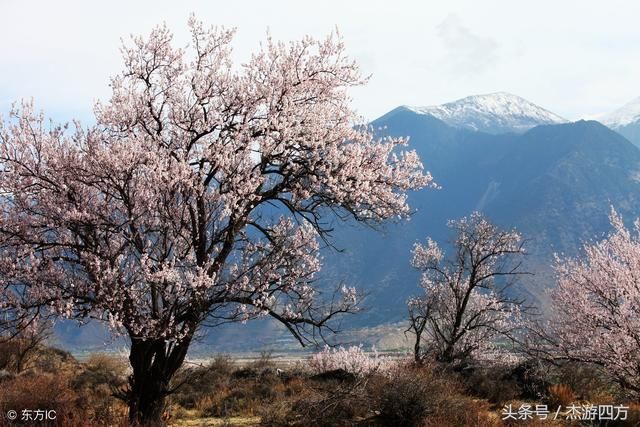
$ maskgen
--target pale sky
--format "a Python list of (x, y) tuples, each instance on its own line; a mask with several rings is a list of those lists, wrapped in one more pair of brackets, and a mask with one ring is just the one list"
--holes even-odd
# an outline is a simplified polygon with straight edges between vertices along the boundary
[(322, 37), (337, 27), (344, 38), (348, 51), (359, 63), (364, 73), (372, 76), (368, 85), (352, 92), (353, 104), (363, 116), (371, 120), (399, 105), (432, 105), (454, 100), (467, 95), (506, 91), (519, 95), (568, 119), (591, 117), (611, 111), (640, 95), (640, 1), (520, 1), (516, 0), (450, 1), (380, 1), (328, 0), (312, 2), (292, 1), (184, 1), (4, 1), (0, 5), (0, 112), (6, 112), (12, 101), (33, 97), (37, 107), (58, 120), (79, 119), (90, 122), (93, 101), (108, 98), (108, 78), (121, 70), (120, 39), (133, 34), (147, 34), (154, 25), (165, 21), (181, 43), (188, 43), (187, 18), (192, 11), (207, 24), (237, 27), (233, 53), (239, 61), (247, 58), (269, 31), (278, 40), (295, 40), (306, 34)]

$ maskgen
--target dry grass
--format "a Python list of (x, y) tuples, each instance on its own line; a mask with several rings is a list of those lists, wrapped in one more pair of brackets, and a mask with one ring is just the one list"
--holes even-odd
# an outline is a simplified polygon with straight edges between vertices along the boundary
[(217, 418), (209, 417), (211, 418), (200, 418), (192, 417), (194, 418), (177, 420), (168, 424), (171, 427), (224, 427), (228, 426), (247, 427), (260, 426), (261, 422), (260, 417), (239, 417)]
[[(409, 364), (400, 367), (390, 375), (373, 374), (363, 377), (335, 374), (315, 376), (294, 365), (277, 372), (275, 364), (267, 357), (244, 366), (239, 366), (227, 357), (218, 357), (207, 365), (183, 369), (175, 379), (175, 384), (183, 383), (176, 393), (169, 397), (167, 411), (169, 425), (178, 427), (197, 426), (270, 426), (274, 427), (331, 426), (472, 426), (487, 427), (524, 424), (520, 421), (510, 424), (502, 421), (502, 404), (511, 403), (515, 409), (521, 404), (547, 404), (550, 408), (584, 402), (596, 404), (629, 405), (627, 425), (640, 425), (640, 405), (627, 403), (613, 383), (589, 367), (568, 365), (547, 374), (519, 377), (514, 375), (513, 368), (482, 369), (462, 375), (437, 364), (415, 367)], [(23, 374), (0, 376), (0, 411), (27, 409), (54, 409), (58, 414), (58, 425), (74, 427), (127, 426), (127, 407), (112, 396), (113, 391), (125, 387), (129, 369), (125, 360), (102, 354), (94, 354), (81, 364), (61, 350), (47, 349), (35, 357), (39, 365)], [(532, 385), (526, 383), (528, 377), (539, 388), (540, 384), (549, 384), (537, 398), (531, 396)], [(527, 426), (560, 425), (534, 418), (526, 422)], [(577, 394), (573, 385), (585, 388)], [(0, 420), (0, 427), (8, 424)]]
[[(56, 419), (57, 425), (73, 427), (88, 426), (127, 426), (127, 407), (111, 395), (114, 386), (121, 385), (124, 380), (122, 365), (118, 360), (106, 355), (95, 355), (82, 365), (65, 352), (55, 349), (47, 348), (37, 354), (34, 360), (38, 362), (28, 371), (16, 376), (6, 378), (0, 385), (0, 413), (15, 409), (19, 415), (23, 409), (32, 410), (43, 409), (56, 411)], [(5, 425), (8, 421), (0, 419), (0, 425)]]
[(569, 385), (565, 384), (557, 384), (549, 386), (549, 403), (551, 407), (555, 407), (562, 406), (564, 407), (576, 402), (576, 395)]

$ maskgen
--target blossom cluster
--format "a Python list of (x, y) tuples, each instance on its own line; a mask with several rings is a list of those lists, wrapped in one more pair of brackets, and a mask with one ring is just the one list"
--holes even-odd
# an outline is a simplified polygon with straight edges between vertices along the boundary
[(382, 356), (374, 349), (370, 352), (363, 351), (362, 346), (355, 346), (332, 348), (327, 346), (320, 352), (314, 354), (310, 357), (308, 362), (311, 369), (316, 373), (321, 373), (339, 369), (361, 377), (373, 374), (389, 375), (396, 366), (397, 363), (389, 357)]
[(371, 223), (409, 214), (405, 191), (434, 185), (415, 152), (406, 148), (406, 139), (376, 135), (370, 127), (362, 124), (350, 104), (347, 89), (365, 82), (337, 34), (318, 41), (308, 37), (285, 45), (268, 38), (267, 43), (240, 68), (231, 59), (232, 30), (207, 28), (193, 17), (189, 22), (192, 40), (188, 48), (177, 47), (167, 26), (156, 27), (147, 38), (135, 37), (123, 47), (124, 71), (111, 79), (112, 97), (95, 105), (96, 125), (89, 127), (48, 124), (28, 101), (12, 110), (8, 121), (0, 121), (0, 286), (5, 292), (0, 299), (3, 307), (45, 307), (66, 317), (103, 319), (118, 331), (134, 337), (173, 340), (190, 339), (200, 325), (242, 321), (269, 314), (294, 329), (306, 327), (325, 327), (333, 314), (352, 310), (356, 302), (354, 290), (344, 287), (341, 301), (324, 303), (314, 284), (320, 268), (319, 242), (327, 239), (333, 214)]
[(636, 221), (632, 231), (626, 228), (619, 214), (612, 209), (610, 219), (613, 231), (601, 241), (589, 242), (584, 245), (584, 256), (577, 258), (556, 258), (557, 287), (551, 293), (554, 314), (548, 327), (555, 335), (557, 346), (556, 356), (596, 363), (601, 366), (628, 389), (640, 394), (640, 221)]

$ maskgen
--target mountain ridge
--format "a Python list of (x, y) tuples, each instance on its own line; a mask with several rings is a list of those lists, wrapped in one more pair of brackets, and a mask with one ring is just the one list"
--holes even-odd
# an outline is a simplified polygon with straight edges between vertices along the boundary
[(494, 93), (468, 96), (454, 101), (438, 105), (422, 107), (407, 106), (403, 107), (416, 113), (432, 116), (453, 127), (485, 132), (494, 134), (511, 132), (520, 133), (539, 125), (548, 124), (555, 124), (567, 122), (564, 118), (521, 97), (507, 92), (496, 92)]
[(610, 113), (598, 117), (598, 120), (613, 130), (622, 135), (637, 146), (640, 147), (640, 97), (636, 98)]

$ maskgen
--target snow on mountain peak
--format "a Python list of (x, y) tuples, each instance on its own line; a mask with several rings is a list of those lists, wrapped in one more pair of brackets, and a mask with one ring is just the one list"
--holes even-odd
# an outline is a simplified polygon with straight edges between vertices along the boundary
[(420, 107), (407, 107), (415, 113), (429, 115), (437, 118), (454, 127), (460, 127), (492, 133), (515, 132), (523, 132), (538, 125), (564, 123), (568, 121), (565, 119), (518, 96), (505, 92), (498, 92), (489, 94), (469, 96), (455, 101), (436, 106)]
[(640, 120), (640, 97), (638, 97), (614, 111), (599, 118), (600, 121), (607, 126), (613, 129), (625, 126)]

